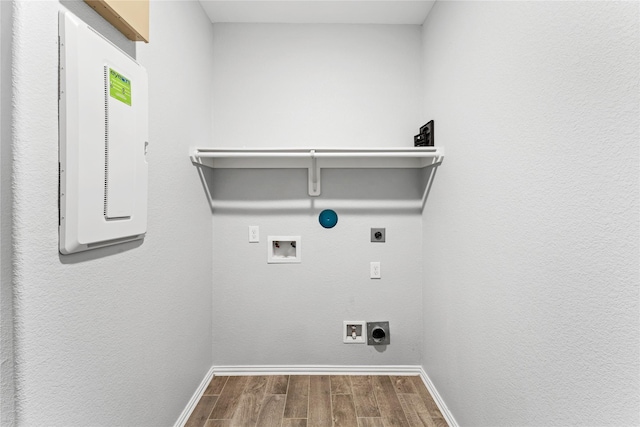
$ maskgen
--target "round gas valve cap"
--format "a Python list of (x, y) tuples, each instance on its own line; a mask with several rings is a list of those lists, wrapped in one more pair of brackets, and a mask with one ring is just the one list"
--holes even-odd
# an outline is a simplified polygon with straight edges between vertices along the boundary
[(338, 216), (336, 212), (330, 209), (322, 211), (319, 215), (319, 223), (325, 228), (332, 228), (336, 225), (338, 220)]

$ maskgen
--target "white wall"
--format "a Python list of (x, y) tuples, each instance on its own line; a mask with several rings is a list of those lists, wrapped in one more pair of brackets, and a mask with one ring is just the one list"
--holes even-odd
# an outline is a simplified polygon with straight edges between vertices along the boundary
[(12, 3), (5, 1), (0, 3), (0, 425), (5, 426), (13, 425), (14, 416), (13, 310), (13, 303), (11, 272), (11, 158), (11, 53)]
[(437, 2), (424, 24), (423, 41), (425, 94), (424, 117), (436, 119), (436, 145), (446, 146), (447, 158), (437, 173), (424, 215), (424, 269), (425, 273), (423, 366), (461, 426), (639, 425), (639, 218), (639, 7), (638, 2)]
[(209, 113), (210, 109), (211, 27), (198, 2), (151, 2), (151, 43), (147, 45), (128, 43), (83, 2), (64, 2), (124, 49), (135, 52), (149, 73), (150, 113), (148, 233), (143, 243), (130, 243), (68, 256), (58, 255), (57, 159), (58, 141), (57, 93), (57, 13), (63, 6), (56, 1), (16, 2), (15, 15), (14, 95), (14, 262), (17, 424), (21, 425), (80, 426), (92, 425), (165, 426), (174, 423), (211, 365), (211, 245), (208, 237), (211, 233), (211, 214), (196, 171), (187, 158), (189, 145), (210, 139)]
[(342, 25), (214, 24), (214, 101), (213, 116), (215, 145), (220, 146), (253, 147), (294, 146), (336, 147), (341, 146), (412, 146), (413, 136), (419, 129), (420, 71), (420, 27), (413, 25)]
[[(214, 199), (214, 358), (214, 365), (378, 365), (419, 364), (421, 335), (421, 248), (419, 202), (421, 193), (417, 171), (323, 170), (321, 198), (307, 196), (307, 170), (218, 170), (209, 177)], [(413, 146), (413, 134), (418, 131), (420, 26), (316, 25), (214, 25), (214, 146)], [(385, 351), (364, 345), (344, 345), (341, 340), (342, 320), (391, 321), (391, 344)], [(267, 265), (267, 235), (300, 235), (302, 239), (302, 264), (293, 265)], [(318, 222), (318, 213), (325, 208), (335, 209), (340, 218), (334, 229), (323, 229)], [(387, 227), (387, 243), (370, 243), (370, 227)], [(259, 225), (262, 238), (260, 244), (248, 244), (247, 226)], [(382, 280), (369, 280), (369, 262), (382, 261)]]

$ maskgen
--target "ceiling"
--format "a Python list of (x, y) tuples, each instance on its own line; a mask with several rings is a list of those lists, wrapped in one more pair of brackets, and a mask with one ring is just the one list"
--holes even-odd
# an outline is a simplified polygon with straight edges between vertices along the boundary
[(421, 25), (431, 9), (435, 0), (324, 0), (283, 0), (279, 1), (265, 0), (236, 0), (232, 1), (216, 0), (199, 0), (212, 23), (292, 23), (315, 24), (410, 24)]

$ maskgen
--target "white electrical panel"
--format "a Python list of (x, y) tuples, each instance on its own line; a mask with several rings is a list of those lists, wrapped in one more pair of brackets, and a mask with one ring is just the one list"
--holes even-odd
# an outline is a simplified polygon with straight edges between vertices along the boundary
[(59, 88), (60, 238), (59, 249), (62, 255), (143, 238), (147, 228), (147, 184), (148, 166), (146, 160), (146, 152), (148, 141), (148, 86), (146, 69), (71, 13), (60, 11), (59, 20), (60, 53)]

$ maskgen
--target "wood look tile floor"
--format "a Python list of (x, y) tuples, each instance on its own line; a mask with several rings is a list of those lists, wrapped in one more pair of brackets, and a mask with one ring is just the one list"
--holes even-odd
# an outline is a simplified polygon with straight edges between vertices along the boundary
[(185, 427), (229, 427), (233, 426), (264, 427), (448, 427), (446, 422), (419, 376), (314, 376), (293, 375), (289, 376), (219, 376), (213, 378), (187, 422)]

